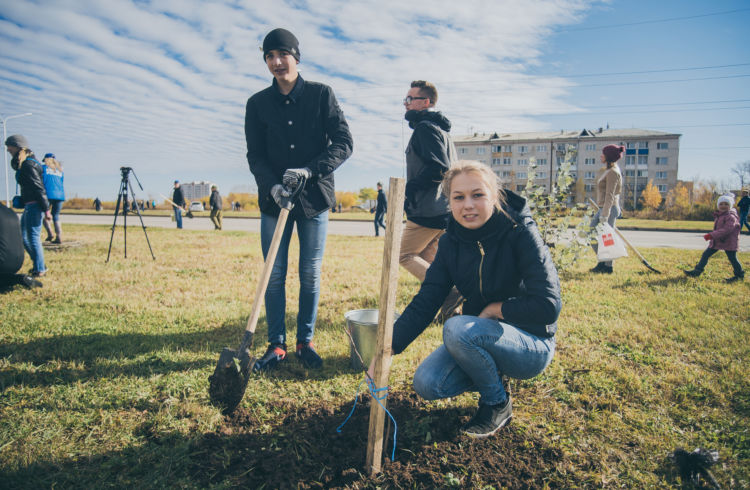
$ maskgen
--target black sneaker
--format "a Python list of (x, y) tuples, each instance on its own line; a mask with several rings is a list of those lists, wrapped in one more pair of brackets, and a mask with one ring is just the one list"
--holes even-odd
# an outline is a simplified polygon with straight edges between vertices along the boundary
[(728, 283), (733, 283), (737, 281), (742, 281), (744, 278), (744, 276), (736, 276), (735, 274), (735, 276), (728, 278), (725, 279), (725, 282)]
[(295, 355), (302, 363), (306, 367), (312, 369), (319, 369), (322, 365), (322, 358), (317, 353), (312, 342), (312, 341), (306, 343), (302, 342), (297, 343)]
[(269, 345), (265, 353), (261, 358), (257, 360), (253, 366), (253, 371), (258, 372), (258, 371), (267, 372), (276, 369), (279, 365), (286, 357), (286, 344), (269, 344)]
[(686, 270), (682, 272), (686, 273), (684, 274), (690, 277), (698, 277), (703, 272), (695, 269), (692, 270)]
[(509, 396), (504, 404), (494, 405), (479, 404), (477, 412), (467, 424), (462, 428), (462, 432), (470, 437), (479, 438), (485, 438), (491, 436), (508, 423), (512, 417), (512, 404)]

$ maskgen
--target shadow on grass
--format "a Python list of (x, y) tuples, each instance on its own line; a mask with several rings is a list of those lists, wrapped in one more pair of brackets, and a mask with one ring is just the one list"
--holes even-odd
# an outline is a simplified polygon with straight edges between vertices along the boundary
[[(511, 425), (489, 439), (473, 440), (459, 434), (458, 428), (470, 415), (458, 408), (430, 409), (412, 393), (396, 393), (389, 395), (388, 405), (398, 424), (396, 462), (385, 462), (382, 474), (373, 479), (364, 472), (369, 416), (369, 399), (363, 400), (340, 433), (335, 430), (345, 420), (352, 403), (334, 407), (324, 405), (302, 406), (286, 402), (276, 402), (278, 419), (272, 428), (245, 407), (226, 419), (218, 431), (189, 438), (175, 433), (158, 433), (154, 425), (147, 421), (136, 430), (137, 444), (122, 450), (53, 461), (39, 461), (22, 468), (3, 471), (3, 483), (8, 488), (71, 487), (207, 488), (212, 487), (280, 488), (377, 487), (415, 487), (432, 488), (449, 486), (471, 488), (492, 484), (496, 487), (533, 488), (549, 484), (553, 487), (582, 487), (589, 481), (587, 471), (575, 467), (560, 449)], [(391, 448), (387, 447), (383, 453), (390, 457)]]

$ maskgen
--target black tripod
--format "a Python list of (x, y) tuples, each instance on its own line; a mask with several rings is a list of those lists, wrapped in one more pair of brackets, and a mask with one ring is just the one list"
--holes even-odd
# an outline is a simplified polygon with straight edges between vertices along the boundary
[(152, 258), (155, 259), (148, 237), (144, 223), (141, 215), (138, 206), (132, 186), (129, 181), (129, 173), (132, 172), (141, 190), (143, 189), (135, 173), (131, 167), (120, 167), (122, 178), (118, 194), (113, 223), (107, 259), (105, 262), (109, 261), (112, 245), (112, 241), (116, 225), (117, 217), (122, 202), (122, 211), (124, 223), (124, 255), (127, 259), (127, 225), (128, 203), (128, 188), (132, 199), (132, 206), (131, 213), (134, 209), (140, 220)]

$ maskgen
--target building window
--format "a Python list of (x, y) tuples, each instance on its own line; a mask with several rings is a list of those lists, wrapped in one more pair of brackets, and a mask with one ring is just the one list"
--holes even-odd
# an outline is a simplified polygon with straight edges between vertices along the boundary
[(486, 150), (486, 148), (484, 147), (477, 147), (476, 149), (476, 153), (479, 154), (485, 154)]
[(628, 177), (634, 177), (635, 175), (635, 170), (626, 170), (625, 172), (625, 176)]
[(641, 141), (639, 142), (638, 143), (638, 148), (643, 149), (647, 149), (648, 147), (648, 141)]
[(503, 151), (506, 152), (512, 152), (512, 145), (504, 145), (503, 147)]
[(584, 177), (586, 179), (594, 179), (596, 175), (596, 173), (594, 172), (588, 171), (590, 172), (585, 172)]
[(584, 164), (587, 165), (595, 165), (596, 163), (596, 159), (594, 158), (585, 158)]
[(546, 172), (539, 172), (536, 174), (536, 178), (538, 179), (547, 178), (547, 176)]
[(584, 187), (586, 192), (590, 192), (594, 190), (595, 188), (596, 187), (592, 184), (585, 184), (585, 186)]
[(503, 165), (511, 165), (512, 163), (512, 159), (509, 157), (504, 157), (502, 160)]
[(547, 149), (546, 145), (537, 145), (536, 147), (536, 151), (539, 152), (546, 152), (547, 150)]
[(667, 185), (661, 184), (657, 185), (658, 192), (667, 192)]
[(502, 146), (500, 145), (493, 145), (492, 148), (492, 152), (501, 152)]
[(468, 148), (466, 148), (462, 147), (458, 149), (458, 150), (460, 154), (467, 154), (469, 152)]
[(518, 165), (521, 166), (527, 166), (528, 164), (528, 160), (526, 159), (518, 159), (517, 162)]
[(635, 166), (635, 157), (633, 156), (627, 156), (625, 166), (628, 167)]
[(500, 165), (502, 160), (499, 158), (493, 158), (492, 161), (492, 165)]
[(646, 170), (638, 170), (637, 172), (637, 176), (640, 177), (647, 177), (648, 175), (648, 171)]
[(521, 192), (525, 190), (525, 185), (521, 184), (517, 184), (516, 186), (516, 190), (517, 192)]
[(527, 177), (527, 173), (525, 172), (517, 172), (516, 174), (516, 178), (521, 179), (526, 179)]
[(667, 150), (668, 148), (668, 142), (657, 142), (657, 149), (660, 150)]
[(586, 144), (585, 149), (588, 151), (595, 151), (596, 149), (596, 144)]
[(656, 172), (655, 174), (655, 178), (658, 179), (667, 179), (667, 172), (662, 171), (660, 172)]
[(543, 159), (539, 159), (537, 160), (537, 164), (538, 166), (547, 165), (547, 159), (545, 158)]
[(647, 166), (648, 164), (648, 156), (638, 156), (638, 166)]
[(656, 157), (656, 165), (667, 165), (668, 163), (668, 158), (666, 157)]
[(525, 153), (528, 152), (528, 147), (525, 145), (518, 145), (517, 147), (517, 151), (521, 153)]
[(507, 171), (503, 171), (501, 174), (502, 177), (507, 178), (511, 177), (512, 173), (513, 172)]
[(636, 147), (636, 143), (634, 142), (626, 142), (626, 148), (629, 149), (635, 149)]

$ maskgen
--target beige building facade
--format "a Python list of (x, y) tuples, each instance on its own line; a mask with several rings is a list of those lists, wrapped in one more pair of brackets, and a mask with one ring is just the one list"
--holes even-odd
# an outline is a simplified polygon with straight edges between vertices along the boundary
[(631, 210), (649, 181), (656, 186), (664, 197), (677, 183), (680, 134), (640, 129), (598, 129), (593, 130), (548, 132), (475, 134), (466, 136), (453, 136), (459, 159), (477, 160), (491, 167), (506, 188), (516, 191), (522, 191), (526, 185), (530, 163), (536, 162), (536, 183), (549, 191), (555, 180), (557, 171), (565, 156), (565, 149), (572, 145), (577, 151), (570, 170), (575, 182), (572, 193), (576, 202), (584, 202), (587, 197), (595, 198), (596, 176), (601, 167), (600, 156), (603, 147), (610, 144), (626, 146), (626, 153), (618, 163), (623, 175), (623, 190), (621, 206)]

